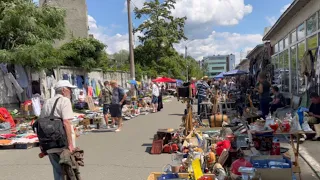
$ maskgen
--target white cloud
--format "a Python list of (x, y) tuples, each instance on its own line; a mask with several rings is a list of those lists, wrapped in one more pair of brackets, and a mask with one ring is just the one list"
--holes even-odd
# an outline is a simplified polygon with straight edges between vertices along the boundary
[(188, 17), (188, 23), (204, 24), (208, 23), (220, 25), (234, 25), (238, 24), (240, 20), (242, 20), (244, 16), (252, 12), (252, 5), (244, 5), (244, 0), (209, 0), (178, 0), (175, 6), (175, 10), (173, 10), (173, 15), (177, 17), (181, 17), (186, 16)]
[(291, 4), (286, 4), (288, 5), (283, 6), (280, 11), (281, 14), (284, 13)]
[[(107, 53), (112, 54), (124, 49), (124, 50), (128, 50), (129, 48), (129, 38), (128, 33), (124, 34), (118, 34), (111, 36), (107, 35), (106, 30), (107, 32), (108, 28), (102, 27), (98, 25), (96, 21), (92, 16), (88, 15), (88, 19), (89, 33), (92, 34), (93, 34), (94, 38), (98, 39), (99, 40), (108, 46), (107, 51)], [(141, 33), (136, 33), (135, 35), (135, 39), (137, 39), (137, 36), (142, 35)]]
[[(242, 57), (243, 59), (246, 55), (247, 50), (252, 49), (258, 44), (262, 43), (262, 35), (258, 34), (243, 34), (224, 32), (218, 32), (212, 31), (211, 34), (201, 39), (196, 39), (190, 42), (184, 42), (179, 43), (174, 45), (175, 48), (179, 53), (184, 54), (184, 46), (188, 43), (188, 54), (198, 60), (200, 60), (205, 56), (221, 54), (231, 54), (231, 53), (236, 55), (236, 62), (239, 62), (240, 58), (240, 50), (242, 53)], [(108, 45), (107, 52), (111, 54), (119, 51), (123, 49), (128, 50), (128, 34), (117, 34), (113, 36), (106, 35), (107, 28), (99, 26), (96, 21), (92, 16), (88, 16), (88, 22), (90, 30), (89, 32), (94, 35), (95, 38)], [(135, 34), (137, 40), (137, 35), (143, 35), (140, 33)]]
[[(139, 9), (143, 7), (145, 1), (146, 3), (146, 0), (145, 0), (133, 0), (135, 1), (131, 1), (131, 6), (130, 4), (131, 11), (133, 11), (135, 7), (139, 8)], [(127, 1), (125, 0), (124, 5), (124, 7), (123, 12), (127, 12)]]
[[(250, 49), (252, 49), (258, 44), (262, 43), (262, 34), (243, 34), (224, 32), (217, 32), (213, 31), (207, 38), (201, 39), (196, 39), (188, 43), (188, 54), (198, 60), (200, 60), (206, 56), (216, 55), (221, 54), (219, 55), (231, 54), (231, 53), (236, 55), (236, 61), (239, 62), (240, 58), (240, 50), (242, 53), (242, 58), (246, 57), (246, 53)], [(184, 53), (184, 49), (186, 42), (182, 42), (182, 43), (175, 45), (175, 47), (179, 53)]]
[(271, 26), (273, 26), (277, 20), (278, 19), (274, 16), (271, 17), (267, 16), (266, 19)]
[(245, 4), (244, 0), (178, 0), (172, 13), (176, 17), (182, 17), (186, 16), (188, 18), (186, 22), (185, 31), (188, 37), (193, 38), (204, 38), (210, 34), (212, 30), (213, 26), (226, 26), (237, 25), (244, 17), (252, 12), (253, 8), (250, 4)]

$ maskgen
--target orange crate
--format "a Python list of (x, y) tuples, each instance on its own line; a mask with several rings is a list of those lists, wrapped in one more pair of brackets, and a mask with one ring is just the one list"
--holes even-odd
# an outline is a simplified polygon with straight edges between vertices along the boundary
[(162, 153), (163, 145), (163, 140), (154, 140), (152, 144), (151, 153), (152, 154), (160, 154)]

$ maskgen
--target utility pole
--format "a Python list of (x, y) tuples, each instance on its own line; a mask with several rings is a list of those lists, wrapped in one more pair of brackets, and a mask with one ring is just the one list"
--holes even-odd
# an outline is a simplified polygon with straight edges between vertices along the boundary
[(127, 4), (128, 18), (128, 29), (129, 33), (128, 31), (129, 37), (129, 46), (130, 62), (130, 75), (132, 80), (135, 80), (135, 72), (134, 55), (133, 38), (132, 20), (131, 17), (131, 3), (130, 1), (132, 0), (127, 0)]

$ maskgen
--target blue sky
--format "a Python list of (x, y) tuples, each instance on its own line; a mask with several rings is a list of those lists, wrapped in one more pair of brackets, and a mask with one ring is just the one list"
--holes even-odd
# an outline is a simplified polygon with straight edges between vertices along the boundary
[[(206, 56), (216, 54), (236, 54), (236, 61), (239, 61), (240, 57), (245, 57), (246, 53), (251, 49), (262, 42), (262, 36), (265, 27), (272, 25), (290, 4), (294, 0), (177, 0), (176, 8), (173, 14), (175, 17), (187, 16), (188, 19), (185, 28), (185, 32), (190, 42), (182, 42), (174, 46), (179, 52), (183, 53), (184, 45), (188, 43), (188, 54), (199, 60)], [(128, 49), (128, 33), (126, 7), (126, 0), (87, 0), (89, 28), (90, 33), (108, 46), (107, 52), (111, 54), (123, 49)], [(150, 0), (134, 0), (130, 7), (142, 7), (144, 2)], [(134, 12), (132, 14), (133, 22), (134, 26), (138, 26), (142, 21), (135, 19)], [(137, 37), (134, 43), (138, 43)], [(146, 18), (141, 19), (146, 21)]]

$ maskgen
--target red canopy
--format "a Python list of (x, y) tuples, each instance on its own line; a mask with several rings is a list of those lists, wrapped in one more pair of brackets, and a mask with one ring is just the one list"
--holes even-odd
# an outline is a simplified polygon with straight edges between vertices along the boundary
[(157, 78), (153, 80), (152, 81), (152, 82), (167, 83), (176, 83), (176, 81), (177, 80), (166, 77), (159, 77), (161, 78)]

